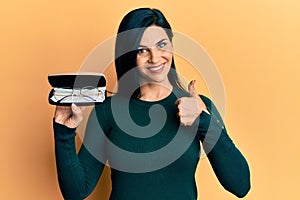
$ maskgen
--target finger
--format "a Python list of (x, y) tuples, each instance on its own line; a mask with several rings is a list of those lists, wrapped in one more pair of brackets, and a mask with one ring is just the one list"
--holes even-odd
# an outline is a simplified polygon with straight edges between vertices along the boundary
[(54, 114), (55, 122), (63, 124), (72, 114), (72, 111), (70, 106), (56, 106), (55, 112)]
[(198, 97), (198, 94), (195, 88), (195, 84), (196, 80), (193, 80), (189, 83), (188, 88), (190, 97)]
[(83, 117), (82, 111), (76, 104), (72, 103), (71, 106), (72, 112), (72, 116), (69, 118), (67, 123), (71, 123), (72, 128), (73, 127), (77, 127), (80, 123), (82, 121)]
[(181, 101), (181, 98), (180, 98), (175, 101), (175, 105), (179, 105)]
[(70, 114), (71, 113), (71, 109), (70, 106), (56, 106), (55, 113), (55, 115), (65, 115), (66, 113)]
[(82, 112), (81, 108), (76, 105), (77, 104), (72, 103), (71, 108), (72, 108), (73, 116), (76, 118), (80, 118), (82, 116)]
[(74, 103), (72, 103), (71, 106), (72, 111), (74, 115), (77, 115), (81, 113), (81, 111), (80, 107), (79, 107)]
[(61, 106), (57, 105), (56, 108), (56, 110), (66, 110), (70, 108), (69, 106)]

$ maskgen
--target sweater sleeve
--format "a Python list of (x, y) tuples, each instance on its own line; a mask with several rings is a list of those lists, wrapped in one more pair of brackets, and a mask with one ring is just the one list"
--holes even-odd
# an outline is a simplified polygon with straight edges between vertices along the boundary
[[(98, 180), (102, 173), (104, 165), (95, 158), (86, 147), (85, 143), (84, 141), (78, 153), (76, 153), (75, 138), (75, 129), (72, 129), (65, 126), (57, 123), (53, 121), (54, 134), (55, 142), (55, 150), (56, 162), (58, 178), (60, 189), (64, 199), (68, 199), (75, 200), (83, 199), (89, 195), (93, 190), (97, 184)], [(89, 134), (87, 130), (85, 135)]]
[(224, 188), (228, 191), (240, 198), (244, 197), (250, 189), (250, 173), (248, 164), (245, 158), (239, 150), (234, 144), (228, 135), (224, 124), (222, 119), (219, 113), (213, 103), (207, 98), (201, 97), (208, 108), (210, 112), (210, 115), (204, 112), (200, 113), (198, 129), (200, 135), (200, 139), (202, 143), (204, 150), (215, 173), (219, 181)]

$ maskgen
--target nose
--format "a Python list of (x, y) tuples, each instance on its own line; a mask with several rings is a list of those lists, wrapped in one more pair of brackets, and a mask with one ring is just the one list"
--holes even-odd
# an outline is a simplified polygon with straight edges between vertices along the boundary
[(160, 57), (160, 55), (158, 49), (154, 48), (151, 48), (150, 51), (149, 59), (149, 63), (157, 63), (159, 61)]

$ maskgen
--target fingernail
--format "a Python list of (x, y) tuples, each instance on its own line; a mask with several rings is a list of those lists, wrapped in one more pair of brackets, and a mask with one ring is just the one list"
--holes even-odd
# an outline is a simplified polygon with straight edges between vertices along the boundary
[(72, 107), (73, 109), (77, 109), (77, 107), (75, 103), (72, 103)]

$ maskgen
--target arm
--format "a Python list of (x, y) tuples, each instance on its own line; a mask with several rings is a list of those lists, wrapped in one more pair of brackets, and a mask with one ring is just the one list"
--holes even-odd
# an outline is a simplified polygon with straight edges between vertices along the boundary
[[(53, 124), (55, 141), (55, 150), (57, 170), (59, 185), (64, 199), (83, 199), (89, 195), (92, 191), (96, 185), (102, 172), (104, 165), (92, 156), (84, 145), (82, 145), (78, 154), (76, 154), (75, 139), (75, 132), (76, 128), (72, 127), (69, 127), (65, 124), (59, 123), (54, 120)], [(55, 119), (59, 119), (58, 115), (63, 116), (58, 113), (61, 111), (56, 111)], [(89, 135), (88, 130), (86, 135)]]
[(225, 126), (217, 109), (209, 99), (203, 96), (199, 96), (194, 87), (196, 81), (191, 81), (189, 85), (189, 97), (185, 97), (179, 98), (176, 102), (178, 109), (178, 115), (180, 119), (180, 123), (185, 126), (193, 126), (198, 123), (198, 135), (201, 142), (213, 169), (219, 181), (225, 189), (237, 196), (242, 197), (246, 195), (250, 189), (250, 174), (248, 165), (246, 160), (239, 150), (236, 147), (228, 135)]
[(247, 194), (250, 189), (250, 176), (249, 167), (246, 160), (242, 154), (234, 144), (228, 135), (224, 124), (219, 113), (216, 108), (213, 104), (209, 99), (202, 96), (202, 98), (208, 109), (210, 113), (210, 115), (204, 112), (201, 113), (199, 119), (199, 127), (200, 139), (203, 145), (204, 150), (218, 179), (224, 188), (238, 197), (243, 197)]

